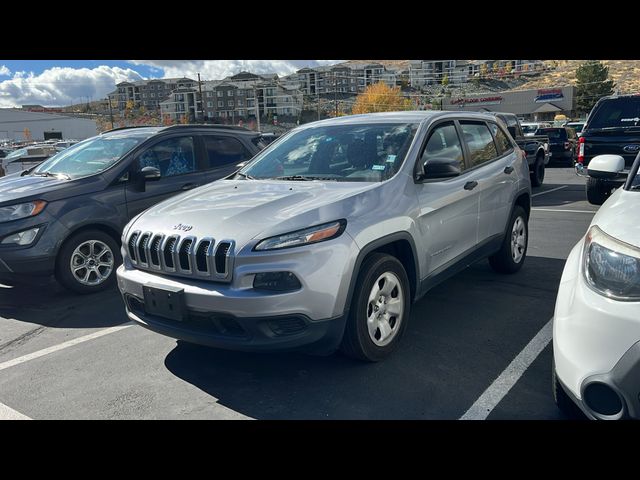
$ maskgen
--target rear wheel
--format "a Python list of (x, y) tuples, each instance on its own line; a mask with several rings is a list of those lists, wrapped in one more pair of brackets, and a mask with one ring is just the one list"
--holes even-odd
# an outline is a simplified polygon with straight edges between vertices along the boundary
[(410, 303), (410, 291), (408, 278), (403, 266), (396, 258), (386, 254), (374, 253), (365, 259), (360, 271), (340, 350), (346, 355), (361, 360), (374, 362), (384, 359), (396, 349), (403, 334), (409, 317)]
[(61, 248), (57, 258), (55, 275), (57, 280), (66, 288), (81, 294), (86, 294), (101, 291), (112, 286), (115, 282), (115, 270), (122, 262), (118, 244), (111, 236), (101, 230), (88, 230), (74, 235), (67, 240)]
[(602, 205), (607, 199), (611, 193), (611, 186), (605, 182), (601, 180), (589, 177), (586, 183), (586, 193), (589, 203), (596, 205)]
[(538, 154), (535, 161), (532, 172), (530, 174), (531, 182), (532, 186), (537, 187), (541, 186), (544, 180), (545, 175), (544, 154)]

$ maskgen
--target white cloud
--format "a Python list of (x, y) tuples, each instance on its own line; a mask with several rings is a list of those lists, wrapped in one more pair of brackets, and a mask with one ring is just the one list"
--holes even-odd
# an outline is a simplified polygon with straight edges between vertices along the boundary
[(0, 76), (10, 76), (11, 74), (11, 70), (10, 72), (9, 68), (4, 65), (0, 65)]
[(141, 75), (133, 69), (125, 69), (118, 67), (100, 66), (92, 69), (81, 68), (56, 67), (48, 69), (37, 75), (32, 72), (15, 72), (11, 79), (0, 81), (0, 108), (14, 107), (26, 104), (40, 104), (44, 106), (63, 106), (84, 101), (88, 98), (94, 101), (103, 98), (115, 89), (115, 84), (124, 81), (131, 81), (143, 79)]
[(133, 60), (129, 62), (135, 65), (142, 65), (162, 69), (165, 77), (177, 77), (186, 76), (194, 79), (200, 72), (202, 80), (215, 80), (244, 71), (261, 74), (266, 73), (276, 73), (280, 75), (286, 75), (292, 73), (301, 68), (340, 63), (342, 60), (185, 60)]

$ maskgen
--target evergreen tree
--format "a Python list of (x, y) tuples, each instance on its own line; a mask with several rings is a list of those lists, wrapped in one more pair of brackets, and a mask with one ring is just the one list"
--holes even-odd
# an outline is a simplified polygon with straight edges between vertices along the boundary
[(590, 60), (580, 65), (576, 70), (576, 109), (579, 114), (588, 114), (599, 99), (605, 96), (613, 94), (615, 85), (614, 81), (608, 79), (609, 72), (609, 68), (597, 60)]

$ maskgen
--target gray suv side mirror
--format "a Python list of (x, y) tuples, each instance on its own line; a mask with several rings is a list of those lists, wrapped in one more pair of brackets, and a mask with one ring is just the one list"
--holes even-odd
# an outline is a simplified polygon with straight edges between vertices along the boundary
[(461, 175), (460, 163), (458, 159), (444, 158), (433, 157), (427, 159), (422, 166), (422, 171), (418, 178), (421, 180), (438, 179), (442, 179), (455, 177)]
[(146, 181), (158, 181), (161, 177), (161, 173), (159, 169), (151, 166), (146, 166), (140, 170), (140, 176)]

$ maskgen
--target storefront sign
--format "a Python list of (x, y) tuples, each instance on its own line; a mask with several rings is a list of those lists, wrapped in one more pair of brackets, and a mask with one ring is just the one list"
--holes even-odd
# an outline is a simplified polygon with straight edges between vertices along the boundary
[(564, 96), (562, 90), (558, 88), (556, 89), (537, 89), (537, 95), (535, 99), (535, 103), (542, 103), (556, 100), (563, 100)]
[(458, 105), (462, 106), (467, 104), (480, 105), (491, 105), (500, 104), (504, 98), (500, 96), (494, 96), (492, 97), (468, 98), (463, 98), (453, 99), (451, 102), (452, 105)]

